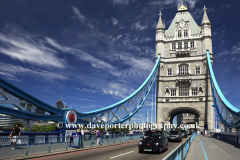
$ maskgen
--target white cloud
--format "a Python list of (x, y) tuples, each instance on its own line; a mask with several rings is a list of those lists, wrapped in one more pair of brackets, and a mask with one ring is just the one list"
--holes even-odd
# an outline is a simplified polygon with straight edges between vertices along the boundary
[(115, 5), (128, 5), (129, 4), (129, 0), (112, 0), (112, 3)]
[(86, 25), (91, 28), (94, 28), (93, 24), (86, 19), (84, 15), (81, 14), (79, 10), (75, 7), (72, 7), (73, 12), (76, 16), (81, 22), (81, 23)]
[(133, 23), (133, 27), (134, 27), (138, 30), (143, 30), (147, 28), (147, 24), (143, 26), (143, 25), (140, 24), (140, 21), (136, 22), (134, 25)]
[(83, 88), (84, 89), (73, 87), (71, 88), (73, 88), (83, 92), (94, 92), (92, 93), (100, 92), (96, 90)]
[(78, 55), (79, 58), (90, 63), (92, 66), (92, 67), (102, 69), (108, 69), (113, 68), (111, 65), (104, 61), (96, 58), (83, 51), (78, 51), (82, 54)]
[[(162, 9), (164, 9), (165, 6), (169, 6), (170, 4), (170, 7), (178, 7), (182, 5), (182, 0), (166, 0), (162, 1), (158, 0), (152, 0), (148, 3), (151, 5), (163, 7)], [(188, 10), (189, 8), (192, 9), (195, 7), (195, 6), (198, 0), (184, 0), (183, 4), (188, 6)]]
[(232, 57), (231, 62), (235, 60), (236, 58), (237, 57)]
[(117, 25), (119, 23), (117, 19), (116, 18), (112, 18), (112, 23), (113, 25)]
[(27, 33), (17, 28), (16, 28), (9, 32), (4, 34), (0, 32), (0, 40), (3, 44), (5, 44), (0, 47), (0, 53), (10, 56), (13, 59), (15, 59), (35, 65), (47, 67), (50, 67), (65, 68), (65, 61), (62, 59), (57, 57), (57, 52), (46, 46), (45, 45), (43, 41), (41, 41), (35, 40), (34, 36)]
[(7, 78), (13, 78), (18, 74), (25, 75), (29, 76), (30, 75), (36, 78), (43, 78), (43, 80), (51, 81), (52, 80), (68, 80), (69, 78), (65, 76), (55, 72), (45, 71), (47, 70), (42, 70), (34, 68), (32, 69), (26, 68), (16, 65), (14, 65), (6, 63), (0, 62), (0, 68), (1, 74), (7, 76)]
[(69, 99), (74, 99), (82, 101), (92, 101), (94, 100), (86, 99), (79, 98), (73, 97), (66, 97)]
[(76, 56), (80, 59), (89, 63), (93, 66), (92, 67), (100, 69), (105, 69), (114, 68), (111, 65), (104, 61), (96, 58), (85, 52), (81, 50), (68, 47), (58, 44), (57, 42), (49, 38), (46, 38), (47, 42), (54, 47), (64, 52), (67, 52)]
[[(231, 48), (231, 50), (224, 50), (220, 53), (215, 56), (217, 57), (221, 57), (227, 55), (236, 55), (240, 54), (240, 41), (238, 44)], [(232, 61), (235, 60), (235, 56), (234, 58), (233, 56)]]
[(123, 36), (121, 35), (119, 35), (118, 34), (117, 39), (119, 39)]

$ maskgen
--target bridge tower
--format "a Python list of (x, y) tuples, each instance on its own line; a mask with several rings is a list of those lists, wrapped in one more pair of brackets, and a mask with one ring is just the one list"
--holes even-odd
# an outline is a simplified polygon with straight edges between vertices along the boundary
[(178, 9), (176, 14), (169, 28), (166, 30), (161, 18), (161, 11), (159, 15), (159, 19), (156, 30), (156, 57), (161, 53), (161, 58), (160, 67), (157, 80), (156, 115), (156, 124), (167, 124), (172, 123), (174, 117), (178, 114), (178, 123), (181, 123), (181, 116), (184, 120), (185, 113), (189, 113), (198, 123), (201, 131), (207, 129), (212, 132), (214, 128), (214, 110), (212, 106), (211, 89), (208, 72), (206, 50), (209, 50), (212, 62), (212, 48), (211, 25), (207, 15), (205, 5), (203, 9), (204, 13), (201, 25), (199, 27), (189, 12), (187, 6), (182, 5)]

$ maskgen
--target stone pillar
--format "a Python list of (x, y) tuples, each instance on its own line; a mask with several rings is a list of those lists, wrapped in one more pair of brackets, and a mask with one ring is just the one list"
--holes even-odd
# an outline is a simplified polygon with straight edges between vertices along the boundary
[(239, 135), (239, 128), (235, 128), (236, 132), (236, 135)]
[(31, 129), (34, 125), (35, 121), (29, 120), (27, 120), (27, 124), (28, 122), (27, 126), (29, 130), (27, 131), (30, 132), (31, 132)]
[(228, 133), (227, 132), (227, 128), (228, 127), (224, 126), (224, 134)]
[(229, 128), (229, 133), (232, 134), (232, 128)]

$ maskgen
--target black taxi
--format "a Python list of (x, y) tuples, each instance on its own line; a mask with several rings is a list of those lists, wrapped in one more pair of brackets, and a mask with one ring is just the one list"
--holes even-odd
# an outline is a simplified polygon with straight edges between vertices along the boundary
[(148, 152), (153, 152), (162, 153), (163, 150), (168, 149), (168, 139), (167, 139), (165, 131), (162, 131), (153, 130), (149, 131), (146, 131), (143, 136), (143, 138), (139, 143), (138, 145), (139, 153)]

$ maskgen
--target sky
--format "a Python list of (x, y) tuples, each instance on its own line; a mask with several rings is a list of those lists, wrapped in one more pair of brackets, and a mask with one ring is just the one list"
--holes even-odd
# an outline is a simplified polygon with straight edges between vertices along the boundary
[[(177, 11), (177, 6), (180, 6), (181, 1), (177, 0), (85, 0), (78, 1), (74, 0), (50, 0), (46, 1), (42, 0), (35, 1), (29, 0), (1, 0), (0, 7), (0, 77), (8, 81), (24, 91), (53, 106), (60, 97), (66, 105), (80, 112), (85, 112), (106, 107), (121, 100), (129, 95), (137, 89), (144, 81), (150, 73), (154, 65), (155, 47), (155, 30), (159, 18), (158, 13), (162, 12), (162, 18), (167, 30)], [(187, 5), (190, 13), (199, 26), (202, 20), (203, 12), (202, 8), (205, 5), (207, 9), (207, 14), (211, 24), (214, 62), (213, 60), (213, 69), (218, 83), (223, 93), (230, 102), (236, 107), (240, 109), (239, 99), (240, 95), (240, 87), (239, 83), (240, 77), (240, 22), (239, 20), (240, 14), (239, 10), (240, 2), (235, 0), (226, 1), (222, 0), (214, 1), (216, 0), (184, 0), (184, 5)]]

